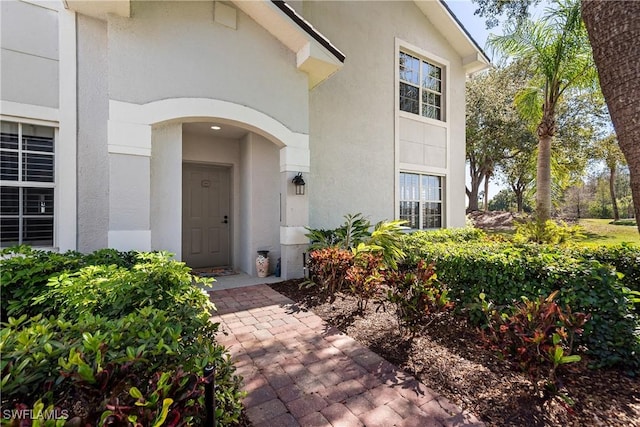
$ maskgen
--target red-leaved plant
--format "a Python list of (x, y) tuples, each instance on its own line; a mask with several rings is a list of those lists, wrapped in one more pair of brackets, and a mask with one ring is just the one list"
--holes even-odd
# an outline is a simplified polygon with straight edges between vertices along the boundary
[(318, 286), (324, 295), (334, 301), (336, 297), (336, 293), (342, 291), (348, 282), (346, 278), (348, 269), (353, 265), (354, 254), (349, 250), (331, 247), (313, 250), (309, 255), (308, 267), (309, 269), (309, 280), (301, 284), (301, 287), (305, 287)]
[(367, 252), (360, 252), (355, 256), (353, 265), (347, 270), (346, 278), (350, 292), (358, 298), (358, 309), (361, 313), (365, 310), (370, 299), (376, 296), (380, 292), (380, 288), (385, 280), (383, 273), (383, 258), (381, 253)]
[(568, 401), (567, 397), (559, 393), (561, 386), (558, 376), (558, 369), (563, 365), (577, 362), (581, 360), (580, 356), (571, 354), (575, 335), (582, 333), (583, 327), (590, 316), (583, 313), (573, 313), (567, 305), (563, 310), (555, 301), (559, 291), (555, 291), (551, 295), (533, 300), (523, 298), (522, 302), (514, 305), (509, 313), (500, 313), (485, 301), (486, 295), (480, 294), (481, 303), (488, 321), (488, 326), (481, 331), (482, 339), (489, 348), (498, 352), (514, 366), (529, 376), (532, 382), (536, 396), (539, 392), (539, 382), (543, 381), (544, 388), (553, 395), (558, 395)]
[(454, 303), (449, 299), (447, 287), (437, 279), (434, 263), (429, 264), (421, 259), (416, 268), (409, 271), (398, 271), (392, 270), (387, 272), (386, 279), (389, 288), (387, 292), (386, 301), (396, 305), (396, 313), (400, 326), (405, 328), (414, 334), (418, 332), (420, 328), (431, 315), (442, 312), (452, 310)]

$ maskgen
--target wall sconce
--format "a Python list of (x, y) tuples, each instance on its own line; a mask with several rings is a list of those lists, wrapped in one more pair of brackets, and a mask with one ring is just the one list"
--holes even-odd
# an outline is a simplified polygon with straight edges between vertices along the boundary
[(305, 186), (306, 184), (304, 180), (301, 172), (300, 172), (293, 178), (292, 182), (295, 186), (295, 194), (298, 195), (304, 195), (305, 193)]

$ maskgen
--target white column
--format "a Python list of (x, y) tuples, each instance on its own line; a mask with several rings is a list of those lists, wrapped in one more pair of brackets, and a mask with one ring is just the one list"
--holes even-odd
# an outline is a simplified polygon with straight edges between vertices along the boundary
[(165, 250), (175, 254), (176, 259), (181, 259), (182, 239), (182, 138), (182, 123), (172, 123), (159, 126), (154, 126), (152, 132), (151, 180), (150, 184), (151, 192), (151, 209), (150, 213), (151, 235), (151, 250)]
[(108, 127), (109, 175), (109, 221), (108, 246), (120, 250), (137, 250), (146, 251), (151, 250), (150, 207), (151, 203), (150, 174), (151, 140), (151, 125), (138, 124), (109, 120)]
[[(309, 182), (310, 154), (308, 143), (308, 135), (298, 135), (297, 139), (280, 150), (281, 200), (281, 210), (282, 214), (280, 228), (281, 260), (281, 273), (284, 280), (303, 277), (303, 253), (307, 251), (308, 245), (308, 240), (305, 235), (308, 231), (304, 228), (309, 225), (309, 200), (307, 192), (312, 188)], [(301, 171), (306, 182), (305, 195), (296, 195), (293, 179)]]

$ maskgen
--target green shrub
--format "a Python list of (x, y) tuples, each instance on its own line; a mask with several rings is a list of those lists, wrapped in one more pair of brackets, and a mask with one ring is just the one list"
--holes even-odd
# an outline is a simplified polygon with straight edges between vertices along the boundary
[(583, 227), (579, 225), (570, 226), (561, 221), (557, 223), (551, 220), (547, 220), (543, 222), (537, 220), (515, 223), (515, 229), (514, 242), (519, 243), (534, 243), (557, 244), (562, 245), (573, 241), (580, 240), (585, 238), (585, 231)]
[[(168, 253), (143, 253), (135, 255), (135, 264), (129, 268), (134, 259), (131, 253), (101, 251), (88, 256), (72, 253), (66, 263), (63, 255), (45, 255), (24, 250), (19, 261), (31, 267), (31, 278), (49, 276), (49, 285), (39, 290), (32, 303), (44, 313), (32, 317), (29, 306), (16, 318), (10, 317), (0, 332), (2, 397), (2, 408), (13, 409), (55, 405), (81, 425), (124, 421), (149, 425), (163, 420), (190, 425), (201, 424), (203, 415), (204, 366), (214, 366), (218, 420), (222, 426), (238, 422), (241, 410), (240, 381), (225, 349), (214, 341), (218, 325), (209, 321), (211, 304), (207, 295), (193, 285), (193, 278), (185, 264), (173, 261)], [(14, 270), (17, 263), (15, 257), (7, 260)], [(20, 281), (7, 274), (14, 287)], [(40, 259), (46, 260), (45, 268), (37, 264)], [(54, 265), (60, 267), (58, 274), (52, 271)], [(85, 266), (89, 261), (102, 264)]]
[(559, 290), (558, 301), (561, 305), (568, 305), (577, 311), (587, 313), (591, 317), (579, 342), (585, 346), (592, 357), (595, 366), (620, 366), (636, 371), (640, 369), (640, 320), (634, 312), (630, 293), (613, 267), (595, 260), (577, 256), (556, 247), (540, 245), (515, 245), (504, 243), (471, 242), (458, 245), (446, 243), (427, 243), (420, 245), (414, 243), (414, 251), (408, 259), (425, 259), (435, 262), (441, 280), (448, 285), (452, 300), (457, 303), (458, 308), (468, 307), (471, 320), (481, 320), (477, 300), (481, 292), (500, 306), (511, 305), (521, 300), (522, 296), (533, 300)]
[(619, 245), (592, 247), (580, 247), (572, 248), (570, 253), (577, 257), (582, 257), (599, 261), (604, 264), (608, 264), (614, 266), (618, 272), (623, 273), (622, 283), (632, 290), (640, 291), (640, 246), (623, 243)]
[(580, 361), (580, 356), (571, 355), (575, 336), (580, 334), (588, 316), (582, 313), (572, 313), (568, 306), (562, 309), (554, 300), (559, 292), (556, 291), (549, 296), (530, 300), (526, 298), (510, 307), (506, 314), (491, 308), (483, 293), (478, 297), (487, 319), (487, 326), (482, 332), (483, 339), (491, 349), (500, 353), (516, 367), (530, 377), (536, 394), (539, 390), (538, 382), (542, 380), (546, 390), (555, 394), (559, 392), (560, 384), (558, 377), (558, 370), (563, 365)]
[(50, 251), (35, 250), (28, 246), (23, 245), (4, 249), (0, 253), (0, 277), (2, 296), (1, 320), (6, 321), (9, 316), (18, 316), (25, 314), (33, 316), (49, 308), (48, 304), (34, 303), (34, 299), (39, 297), (46, 293), (48, 280), (53, 276), (65, 272), (74, 272), (85, 266), (94, 265), (114, 265), (128, 268), (134, 265), (138, 252), (122, 252), (112, 249), (103, 249), (87, 255), (72, 251), (62, 254)]

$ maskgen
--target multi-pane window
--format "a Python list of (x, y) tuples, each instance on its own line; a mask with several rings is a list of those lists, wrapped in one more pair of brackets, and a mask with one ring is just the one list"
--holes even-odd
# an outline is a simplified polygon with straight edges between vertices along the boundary
[(1, 125), (0, 142), (0, 242), (2, 247), (20, 244), (27, 244), (35, 246), (53, 246), (54, 238), (54, 197), (55, 175), (54, 140), (55, 130), (51, 127), (2, 121)]
[(431, 63), (404, 52), (399, 52), (399, 100), (400, 110), (438, 120), (444, 120), (442, 111), (443, 105), (443, 69), (440, 67)]
[(407, 221), (407, 226), (416, 229), (430, 229), (443, 227), (443, 190), (442, 185), (443, 179), (439, 176), (415, 174), (416, 173), (400, 173), (400, 219)]

